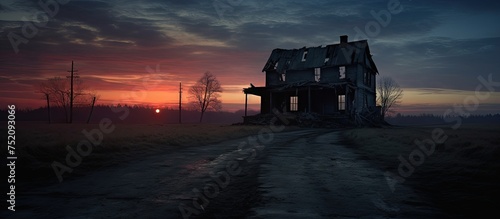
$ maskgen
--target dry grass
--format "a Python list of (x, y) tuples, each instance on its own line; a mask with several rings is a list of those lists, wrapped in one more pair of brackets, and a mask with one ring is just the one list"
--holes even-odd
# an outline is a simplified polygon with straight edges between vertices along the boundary
[[(208, 124), (170, 124), (166, 125), (154, 124), (116, 124), (114, 131), (108, 134), (104, 134), (101, 144), (94, 146), (91, 154), (83, 158), (82, 164), (71, 175), (75, 176), (82, 173), (115, 164), (141, 158), (143, 156), (184, 147), (199, 146), (256, 134), (263, 126), (239, 126)], [(16, 167), (19, 173), (16, 177), (21, 178), (25, 181), (32, 181), (45, 178), (54, 180), (55, 176), (51, 167), (52, 161), (58, 161), (64, 164), (67, 153), (66, 146), (70, 145), (74, 149), (80, 141), (88, 139), (82, 133), (83, 129), (88, 131), (98, 128), (98, 124), (47, 124), (17, 123), (16, 128), (16, 151), (18, 159)], [(1, 127), (0, 132), (7, 133), (6, 127)], [(5, 151), (3, 156), (7, 156)]]
[[(404, 183), (413, 187), (419, 191), (428, 195), (432, 198), (436, 205), (457, 216), (471, 216), (495, 211), (494, 203), (498, 203), (500, 192), (500, 152), (500, 125), (492, 126), (464, 125), (458, 129), (454, 130), (449, 127), (441, 127), (448, 138), (443, 144), (436, 144), (436, 149), (434, 153), (426, 157), (423, 164), (416, 167), (414, 172)], [(383, 168), (397, 174), (397, 169), (400, 163), (397, 156), (401, 155), (407, 159), (410, 153), (417, 148), (415, 140), (430, 139), (433, 131), (436, 127), (396, 127), (392, 128), (355, 129), (344, 131), (343, 136), (352, 143), (358, 152)]]

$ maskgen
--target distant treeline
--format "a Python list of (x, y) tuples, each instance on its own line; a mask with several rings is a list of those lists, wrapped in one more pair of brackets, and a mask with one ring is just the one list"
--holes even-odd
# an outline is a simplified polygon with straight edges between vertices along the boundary
[[(398, 113), (397, 115), (391, 117), (387, 117), (386, 120), (388, 123), (396, 125), (424, 125), (445, 124), (453, 124), (457, 122), (457, 117), (445, 117), (432, 114), (408, 115), (403, 115)], [(500, 114), (489, 114), (485, 115), (476, 115), (464, 116), (460, 117), (460, 122), (468, 124), (500, 124)]]
[[(93, 110), (90, 119), (90, 123), (97, 123), (104, 118), (109, 118), (115, 123), (147, 123), (168, 124), (179, 123), (179, 113), (178, 109), (166, 108), (159, 108), (161, 113), (156, 113), (156, 108), (148, 106), (135, 106), (120, 105), (113, 107), (105, 105), (96, 105)], [(244, 110), (240, 110), (235, 112), (206, 112), (202, 123), (237, 123), (243, 121)], [(49, 117), (47, 107), (42, 107), (35, 109), (16, 109), (16, 121), (49, 122)], [(73, 112), (73, 123), (86, 123), (89, 118), (91, 109), (88, 105), (84, 107), (74, 107)], [(67, 121), (64, 109), (60, 107), (50, 107), (50, 117), (51, 123), (64, 123)], [(199, 123), (200, 112), (193, 110), (183, 110), (181, 111), (182, 117), (182, 123)], [(7, 120), (7, 109), (0, 109), (0, 121)], [(249, 110), (247, 115), (254, 115), (259, 112)]]
[[(135, 106), (120, 105), (113, 107), (105, 105), (96, 105), (90, 118), (90, 123), (97, 123), (104, 118), (109, 118), (115, 123), (143, 123), (172, 124), (179, 123), (179, 113), (178, 109), (166, 108), (160, 108), (160, 113), (155, 112), (156, 108), (149, 106)], [(441, 116), (431, 114), (407, 115), (398, 114), (385, 119), (387, 122), (394, 125), (423, 125), (452, 124), (457, 119), (451, 117), (445, 118)], [(207, 112), (203, 119), (203, 123), (222, 123), (227, 124), (243, 122), (244, 111), (240, 110), (235, 112), (228, 112), (224, 111), (216, 112)], [(48, 122), (49, 115), (46, 107), (34, 109), (16, 109), (16, 121)], [(500, 124), (500, 114), (489, 114), (485, 115), (471, 115), (467, 117), (460, 117), (460, 120), (465, 123)], [(91, 110), (90, 106), (75, 107), (73, 111), (73, 123), (86, 123), (89, 118)], [(50, 107), (50, 117), (51, 123), (64, 123), (67, 121), (65, 111), (59, 107)], [(199, 123), (200, 112), (193, 110), (182, 110), (182, 123)], [(7, 109), (0, 109), (0, 121), (6, 121), (8, 114)], [(246, 115), (253, 115), (258, 114), (258, 111), (249, 110)]]

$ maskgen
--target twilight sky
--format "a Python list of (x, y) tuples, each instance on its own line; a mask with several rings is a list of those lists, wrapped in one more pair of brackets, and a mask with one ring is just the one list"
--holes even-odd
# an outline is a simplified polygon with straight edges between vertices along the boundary
[[(2, 0), (0, 7), (0, 102), (2, 108), (9, 104), (35, 108), (45, 105), (41, 95), (34, 92), (36, 85), (48, 78), (67, 76), (73, 59), (82, 80), (100, 94), (99, 104), (148, 104), (156, 106), (171, 106), (178, 101), (178, 85), (182, 81), (185, 91), (206, 71), (214, 72), (223, 86), (223, 109), (232, 111), (243, 108), (244, 96), (241, 90), (251, 83), (263, 87), (265, 75), (261, 71), (273, 48), (289, 49), (338, 43), (340, 35), (349, 34), (349, 40), (367, 39), (381, 76), (391, 76), (404, 88), (403, 104), (397, 109), (404, 113), (442, 113), (472, 96), (479, 83), (479, 75), (500, 82), (500, 63), (498, 53), (500, 49), (500, 1), (464, 1), (400, 0), (379, 0), (365, 1), (343, 0), (288, 0), (257, 0), (253, 1), (233, 0), (198, 1), (190, 0), (93, 1), (43, 0), (50, 3), (48, 9), (37, 1)], [(488, 97), (481, 101), (477, 113), (500, 113), (500, 85)], [(250, 96), (250, 103), (259, 103), (259, 97)], [(182, 102), (188, 102), (186, 91)]]

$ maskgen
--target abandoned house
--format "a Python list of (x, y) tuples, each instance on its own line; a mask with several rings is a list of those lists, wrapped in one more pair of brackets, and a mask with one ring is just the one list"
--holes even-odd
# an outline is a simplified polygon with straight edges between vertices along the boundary
[[(340, 37), (340, 43), (331, 45), (296, 49), (274, 49), (262, 71), (265, 72), (265, 87), (259, 87), (253, 86), (243, 89), (247, 100), (247, 94), (260, 96), (261, 100), (260, 111), (261, 115), (273, 113), (273, 108), (284, 113), (313, 113), (317, 115), (344, 117), (355, 121), (361, 118), (367, 119), (380, 112), (376, 105), (376, 77), (378, 71), (371, 55), (367, 40), (348, 42), (348, 36), (344, 35)], [(246, 111), (248, 103), (245, 103), (245, 118), (247, 119)]]

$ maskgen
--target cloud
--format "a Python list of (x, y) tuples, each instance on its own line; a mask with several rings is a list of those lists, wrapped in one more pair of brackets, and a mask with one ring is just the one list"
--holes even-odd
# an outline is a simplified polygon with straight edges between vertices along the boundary
[[(253, 83), (257, 86), (263, 85), (265, 77), (261, 70), (273, 48), (289, 49), (338, 43), (340, 35), (348, 34), (352, 41), (356, 33), (353, 28), (358, 27), (363, 30), (368, 22), (376, 21), (371, 12), (379, 12), (387, 9), (388, 0), (357, 1), (343, 0), (331, 1), (267, 0), (245, 1), (205, 1), (183, 0), (103, 1), (91, 0), (87, 1), (73, 1), (61, 6), (58, 13), (25, 44), (19, 44), (19, 54), (14, 53), (6, 34), (11, 32), (22, 36), (23, 16), (28, 18), (41, 9), (36, 1), (3, 1), (0, 5), (0, 72), (1, 82), (7, 87), (32, 86), (44, 79), (56, 76), (65, 77), (70, 67), (71, 60), (75, 60), (75, 66), (81, 76), (98, 89), (109, 90), (128, 90), (149, 74), (145, 67), (159, 65), (166, 78), (164, 82), (166, 87), (177, 86), (180, 80), (186, 85), (194, 81), (205, 71), (214, 72), (231, 93), (242, 92), (238, 86)], [(393, 76), (404, 88), (421, 88), (469, 90), (474, 89), (477, 83), (477, 76), (492, 73), (498, 79), (496, 54), (500, 45), (500, 33), (495, 22), (499, 16), (499, 3), (495, 1), (420, 1), (400, 0), (404, 10), (400, 13), (391, 15), (391, 22), (380, 30), (380, 34), (368, 38), (370, 48), (382, 76)]]
[(374, 57), (382, 74), (388, 75), (397, 79), (403, 87), (426, 87), (471, 90), (475, 89), (478, 82), (476, 77), (483, 75), (494, 74), (494, 78), (500, 77), (499, 73), (493, 70), (499, 67), (496, 58), (497, 48), (500, 48), (500, 37), (494, 38), (472, 39), (462, 40), (438, 37), (426, 37), (419, 40), (393, 44), (389, 43), (382, 43), (372, 47), (372, 51), (378, 51), (377, 54), (385, 54)]

